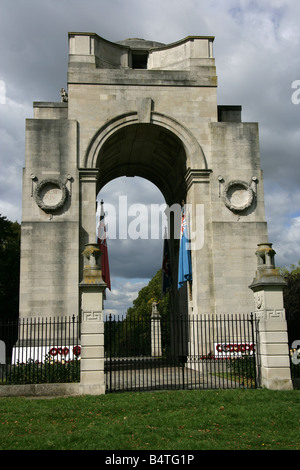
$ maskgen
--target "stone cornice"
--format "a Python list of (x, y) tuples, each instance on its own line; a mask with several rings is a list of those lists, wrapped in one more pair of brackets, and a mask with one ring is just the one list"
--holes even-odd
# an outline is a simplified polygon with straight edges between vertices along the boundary
[(210, 177), (211, 172), (212, 174), (212, 170), (208, 169), (193, 169), (189, 168), (186, 172), (185, 178), (187, 189), (187, 190), (195, 183), (209, 183)]

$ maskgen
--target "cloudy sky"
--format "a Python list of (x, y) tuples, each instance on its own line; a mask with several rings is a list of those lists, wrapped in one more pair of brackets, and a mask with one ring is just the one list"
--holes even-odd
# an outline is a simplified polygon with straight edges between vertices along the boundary
[[(24, 165), (25, 119), (32, 118), (32, 101), (60, 101), (60, 88), (66, 87), (68, 54), (67, 34), (71, 31), (93, 32), (113, 42), (130, 37), (138, 37), (169, 44), (191, 35), (215, 35), (214, 51), (218, 78), (218, 104), (241, 104), (243, 108), (242, 120), (259, 122), (262, 167), (264, 172), (265, 200), (270, 239), (277, 253), (276, 265), (288, 265), (300, 261), (300, 173), (299, 164), (300, 142), (300, 53), (300, 4), (298, 0), (161, 0), (14, 0), (1, 0), (0, 13), (0, 214), (21, 222), (22, 169)], [(138, 240), (133, 243), (129, 239), (118, 243), (111, 240), (109, 247), (113, 290), (108, 296), (107, 307), (114, 311), (125, 311), (135, 297), (137, 292), (160, 267), (162, 246), (160, 241)], [(159, 204), (164, 202), (161, 193), (151, 184), (136, 178), (134, 186), (128, 178), (112, 182), (103, 189), (101, 196), (106, 201), (113, 202), (120, 196), (128, 196), (128, 203)]]

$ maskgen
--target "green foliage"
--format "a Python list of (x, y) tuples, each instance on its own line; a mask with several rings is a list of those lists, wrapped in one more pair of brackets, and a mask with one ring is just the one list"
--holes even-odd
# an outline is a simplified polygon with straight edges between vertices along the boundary
[(133, 307), (130, 307), (127, 311), (127, 318), (133, 319), (145, 319), (150, 317), (152, 309), (152, 303), (155, 302), (158, 304), (158, 309), (162, 319), (166, 319), (169, 318), (169, 293), (161, 297), (162, 273), (161, 268), (150, 281), (147, 286), (146, 286), (139, 291), (138, 296), (133, 302)]
[[(0, 413), (0, 450), (111, 450), (119, 457), (118, 451), (131, 451), (146, 450), (153, 451), (174, 450), (178, 456), (178, 450), (190, 451), (195, 458), (191, 466), (195, 467), (201, 465), (201, 457), (192, 453), (197, 450), (300, 450), (300, 444), (297, 432), (299, 427), (299, 391), (245, 390), (227, 390), (159, 391), (152, 393), (131, 393), (90, 396), (53, 398), (49, 400), (37, 400), (26, 398), (1, 398)], [(100, 458), (99, 465), (104, 464), (108, 453), (104, 453)]]
[(288, 316), (291, 317), (298, 315), (300, 316), (300, 260), (297, 265), (291, 265), (289, 269), (285, 268), (281, 270), (281, 274), (288, 285), (284, 289), (284, 300), (286, 311)]
[(300, 260), (297, 265), (293, 264), (288, 268), (280, 268), (279, 272), (286, 282), (287, 284), (283, 292), (285, 311), (286, 309), (286, 316), (288, 327), (289, 342), (291, 347), (293, 341), (300, 339)]
[(80, 382), (80, 360), (66, 361), (67, 362), (53, 361), (50, 357), (46, 358), (44, 363), (40, 363), (30, 359), (25, 364), (21, 363), (10, 366), (10, 368), (7, 372), (6, 384), (16, 384), (49, 383), (59, 383)]
[(284, 278), (295, 277), (297, 277), (300, 273), (300, 262), (299, 260), (297, 265), (293, 264), (291, 264), (289, 268), (287, 267), (280, 267), (279, 270), (280, 275)]
[(234, 358), (232, 359), (228, 362), (228, 366), (234, 374), (235, 376), (240, 378), (243, 379), (249, 379), (254, 381), (255, 379), (256, 373), (255, 364), (255, 360), (254, 356), (244, 355), (243, 356)]
[(105, 327), (105, 352), (107, 356), (124, 357), (147, 355), (151, 355), (151, 315), (153, 302), (157, 303), (162, 322), (163, 335), (164, 339), (169, 334), (165, 330), (169, 328), (169, 322), (164, 320), (169, 320), (169, 293), (161, 297), (162, 270), (160, 269), (145, 287), (140, 290), (137, 297), (133, 302), (133, 306), (128, 309), (126, 316), (123, 320), (106, 322)]
[(151, 355), (151, 339), (150, 320), (130, 318), (125, 318), (122, 320), (117, 320), (113, 319), (105, 323), (105, 353), (107, 357), (126, 357)]
[(14, 319), (18, 318), (19, 306), (19, 290), (20, 268), (20, 240), (21, 226), (16, 222), (10, 222), (7, 218), (0, 215), (0, 318), (7, 318)]

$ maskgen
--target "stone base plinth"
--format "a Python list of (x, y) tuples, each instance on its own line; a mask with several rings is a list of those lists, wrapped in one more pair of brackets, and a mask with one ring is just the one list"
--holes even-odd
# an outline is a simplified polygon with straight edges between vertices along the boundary
[(288, 344), (287, 327), (286, 320), (259, 320), (257, 331), (259, 340), (258, 348), (259, 376), (259, 386), (275, 390), (288, 390), (293, 389), (290, 370), (290, 361)]

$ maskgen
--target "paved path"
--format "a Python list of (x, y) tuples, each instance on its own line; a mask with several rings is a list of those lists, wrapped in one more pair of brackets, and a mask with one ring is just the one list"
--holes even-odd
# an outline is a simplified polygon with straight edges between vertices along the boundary
[(214, 371), (216, 372), (206, 371), (205, 373), (186, 367), (175, 367), (171, 366), (169, 367), (141, 368), (131, 369), (111, 370), (106, 372), (106, 385), (108, 391), (152, 390), (173, 389), (206, 389), (229, 388), (239, 388), (240, 384), (224, 376), (222, 369)]

